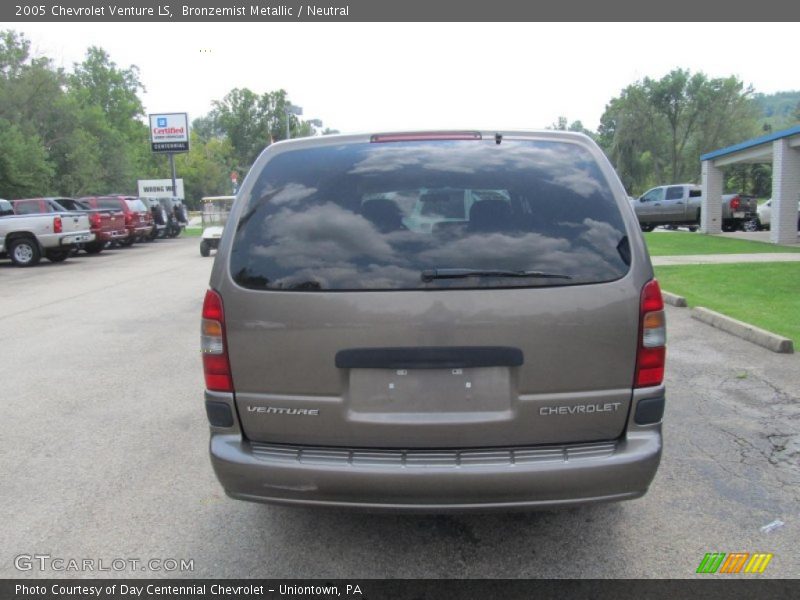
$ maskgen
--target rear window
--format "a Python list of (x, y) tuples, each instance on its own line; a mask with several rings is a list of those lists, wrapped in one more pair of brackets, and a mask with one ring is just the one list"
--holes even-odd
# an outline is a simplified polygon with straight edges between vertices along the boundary
[(65, 199), (56, 200), (50, 199), (46, 201), (51, 211), (58, 212), (62, 212), (68, 210), (60, 201)]
[(34, 214), (38, 214), (42, 212), (41, 204), (39, 200), (32, 200), (28, 201), (19, 201), (14, 204), (14, 210), (17, 215)]
[(101, 209), (123, 210), (120, 199), (112, 198), (98, 198), (96, 201), (97, 207)]
[(132, 211), (141, 212), (145, 212), (148, 210), (144, 203), (139, 199), (126, 199), (125, 201), (129, 207)]
[(230, 264), (235, 281), (246, 288), (280, 290), (402, 290), (570, 285), (612, 281), (626, 274), (631, 257), (621, 213), (593, 156), (583, 147), (569, 142), (504, 140), (500, 145), (491, 140), (342, 144), (289, 151), (276, 155), (264, 167), (247, 197), (233, 240)]

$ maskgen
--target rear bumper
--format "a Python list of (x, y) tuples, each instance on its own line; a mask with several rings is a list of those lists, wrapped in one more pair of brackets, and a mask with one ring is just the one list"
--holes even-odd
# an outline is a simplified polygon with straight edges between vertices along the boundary
[(645, 494), (658, 468), (662, 449), (661, 425), (657, 423), (645, 426), (631, 425), (624, 436), (615, 442), (467, 450), (404, 450), (375, 451), (356, 449), (307, 447), (252, 443), (244, 439), (236, 428), (212, 428), (210, 455), (216, 475), (228, 495), (236, 499), (280, 504), (380, 510), (438, 512), (541, 509), (637, 498)]
[(748, 221), (759, 217), (756, 211), (749, 211), (743, 210), (741, 211), (727, 212), (729, 213), (723, 216), (723, 220), (729, 221), (740, 222)]
[(80, 232), (76, 232), (61, 236), (59, 239), (59, 246), (63, 247), (68, 246), (72, 246), (78, 244), (91, 242), (95, 240), (95, 234), (88, 231), (82, 231)]
[(96, 239), (99, 241), (112, 241), (116, 240), (123, 239), (128, 236), (128, 231), (125, 229), (121, 229), (119, 230), (107, 230), (96, 232)]
[(152, 225), (138, 225), (134, 226), (130, 226), (126, 227), (126, 236), (122, 237), (135, 237), (142, 236), (148, 234), (152, 231)]

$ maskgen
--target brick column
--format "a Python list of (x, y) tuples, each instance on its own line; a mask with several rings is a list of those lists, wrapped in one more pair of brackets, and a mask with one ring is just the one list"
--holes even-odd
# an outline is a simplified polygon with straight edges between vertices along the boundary
[(715, 234), (721, 233), (722, 213), (723, 174), (722, 170), (714, 166), (711, 161), (702, 161), (702, 175), (703, 205), (701, 211), (701, 221), (700, 225), (702, 233)]
[(789, 145), (787, 139), (780, 139), (773, 142), (773, 160), (771, 222), (771, 230), (770, 237), (772, 242), (777, 244), (798, 243), (798, 199), (800, 199), (800, 153)]

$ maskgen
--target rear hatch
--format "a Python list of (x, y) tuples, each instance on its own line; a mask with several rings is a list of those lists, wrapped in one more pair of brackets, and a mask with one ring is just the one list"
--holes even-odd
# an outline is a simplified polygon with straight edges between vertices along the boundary
[(58, 213), (61, 218), (62, 228), (62, 233), (67, 234), (79, 232), (89, 232), (91, 229), (89, 220), (89, 216), (85, 213), (67, 211)]
[(145, 204), (140, 199), (137, 198), (133, 199), (124, 199), (132, 213), (132, 219), (131, 224), (138, 228), (142, 228), (152, 223), (152, 218)]
[[(107, 212), (108, 218), (107, 226), (109, 231), (116, 232), (120, 232), (125, 230), (125, 223), (124, 212), (120, 211), (111, 211)], [(104, 228), (105, 231), (105, 225)]]
[(737, 219), (748, 218), (752, 218), (757, 215), (758, 203), (755, 197), (742, 194), (731, 194), (723, 196), (723, 200), (728, 208), (729, 214), (723, 216)]
[(279, 443), (381, 448), (413, 447), (426, 448), (486, 447), (610, 440), (624, 432), (636, 362), (641, 277), (634, 277), (626, 227), (597, 152), (584, 141), (569, 140), (401, 140), (388, 143), (341, 143), (279, 152), (250, 175), (227, 257), (229, 275), (216, 281), (225, 307), (228, 348), (238, 411), (245, 434), (250, 440)]
[(124, 218), (124, 213), (120, 211), (114, 211), (107, 209), (93, 209), (86, 211), (90, 218), (90, 222), (92, 222), (93, 230), (99, 233), (110, 234), (114, 232), (124, 231), (125, 227)]

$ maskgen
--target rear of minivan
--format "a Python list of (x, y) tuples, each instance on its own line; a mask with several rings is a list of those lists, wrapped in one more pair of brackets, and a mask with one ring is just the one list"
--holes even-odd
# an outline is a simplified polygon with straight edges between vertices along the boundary
[(275, 143), (263, 152), (244, 181), (220, 243), (203, 308), (202, 344), (212, 465), (227, 494), (238, 499), (290, 504), (434, 511), (539, 508), (635, 498), (645, 494), (659, 464), (664, 393), (665, 324), (661, 296), (637, 222), (626, 204), (627, 195), (605, 156), (587, 136), (564, 132), (480, 132), (476, 131), (334, 136)]

